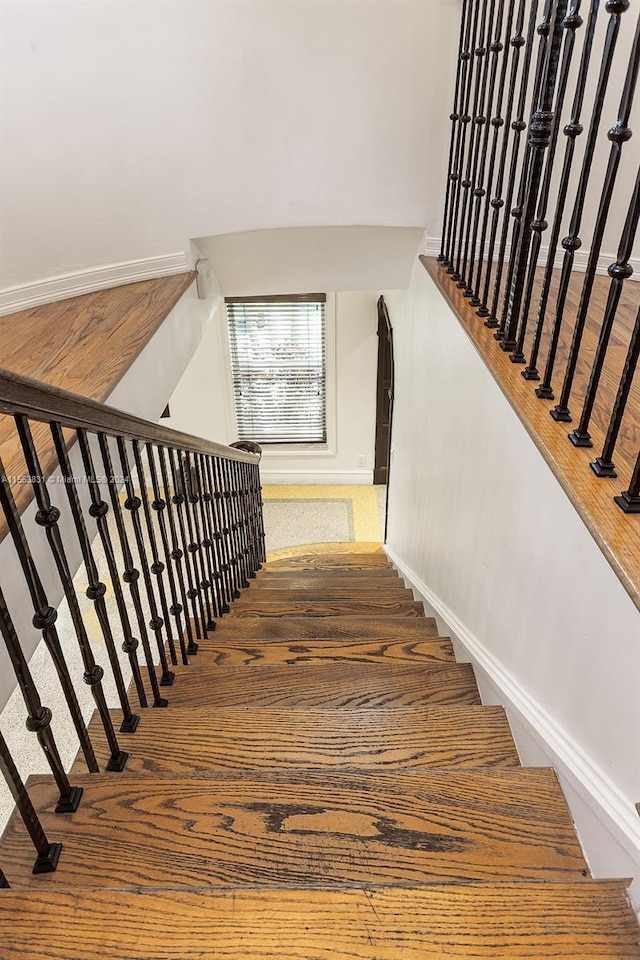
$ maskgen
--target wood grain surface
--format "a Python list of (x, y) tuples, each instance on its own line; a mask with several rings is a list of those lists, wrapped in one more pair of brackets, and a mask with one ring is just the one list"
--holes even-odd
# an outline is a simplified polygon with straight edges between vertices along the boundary
[(257, 666), (267, 664), (297, 664), (331, 662), (420, 663), (435, 661), (453, 662), (455, 659), (451, 642), (447, 637), (430, 640), (386, 640), (346, 639), (340, 640), (320, 639), (284, 641), (274, 640), (251, 641), (250, 639), (225, 640), (217, 630), (212, 639), (201, 642), (200, 647), (202, 653), (218, 666)]
[(0, 844), (0, 855), (6, 875), (13, 887), (132, 887), (156, 885), (314, 885), (420, 884), (447, 881), (518, 879), (582, 879), (588, 872), (559, 786), (552, 770), (536, 769), (433, 771), (410, 777), (379, 776), (365, 781), (329, 773), (306, 782), (304, 775), (272, 783), (264, 779), (219, 780), (85, 776), (75, 779), (86, 789), (79, 810), (70, 818), (55, 814), (56, 784), (35, 782), (30, 790), (46, 831), (64, 843), (64, 870), (34, 877), (31, 872), (32, 861), (21, 820), (14, 816)]
[[(266, 769), (299, 770), (306, 769), (400, 771), (416, 768), (497, 766), (519, 766), (519, 759), (503, 707), (466, 705), (338, 711), (314, 708), (279, 710), (265, 708), (216, 710), (172, 709), (170, 700), (169, 710), (144, 710), (136, 734), (122, 737), (130, 756), (125, 772), (172, 773), (206, 775), (206, 771)], [(108, 757), (96, 717), (89, 725), (101, 769)], [(121, 715), (112, 710), (117, 729)], [(79, 760), (73, 770), (85, 769)]]
[[(570, 403), (574, 418), (572, 423), (556, 423), (549, 414), (556, 402), (539, 400), (533, 391), (537, 384), (525, 381), (520, 375), (521, 366), (513, 364), (493, 338), (493, 331), (486, 328), (460, 290), (450, 280), (443, 267), (435, 259), (420, 257), (421, 262), (453, 311), (498, 384), (636, 605), (640, 608), (640, 515), (626, 515), (614, 503), (613, 496), (626, 489), (640, 446), (640, 377), (636, 377), (615, 457), (619, 476), (616, 480), (598, 478), (588, 465), (599, 455), (626, 351), (628, 338), (640, 301), (640, 283), (627, 283), (625, 288), (629, 297), (619, 314), (599, 393), (599, 399), (590, 429), (594, 442), (593, 449), (574, 447), (567, 435), (576, 427), (589, 376), (589, 368), (609, 286), (609, 279), (597, 276), (579, 364)], [(575, 274), (568, 299), (567, 322), (559, 347), (557, 369), (563, 374), (578, 306), (582, 277)], [(555, 385), (559, 394), (562, 384), (560, 379)], [(544, 363), (545, 349), (540, 353)]]
[(34, 891), (26, 901), (22, 892), (3, 891), (0, 930), (4, 960), (272, 960), (449, 960), (640, 960), (636, 922), (626, 900), (623, 882), (586, 880), (578, 884), (560, 882), (472, 883), (461, 885), (436, 885), (414, 889), (314, 890), (312, 896), (302, 890), (162, 890), (150, 892), (108, 891)]
[(308, 616), (274, 618), (263, 618), (256, 616), (244, 616), (240, 618), (225, 618), (218, 622), (215, 633), (210, 635), (210, 640), (216, 641), (231, 639), (283, 639), (288, 638), (304, 640), (308, 639), (363, 640), (396, 640), (405, 641), (430, 639), (438, 636), (437, 626), (434, 618), (410, 618), (362, 617), (355, 615), (326, 617)]
[(369, 581), (363, 586), (326, 584), (326, 585), (282, 587), (270, 583), (264, 586), (252, 584), (247, 595), (253, 603), (258, 600), (262, 601), (279, 602), (318, 600), (330, 601), (348, 599), (358, 600), (374, 597), (399, 600), (414, 600), (413, 592), (409, 588), (405, 588), (401, 581), (397, 582), (390, 578), (384, 578), (382, 584), (377, 586)]
[(372, 616), (381, 618), (406, 617), (424, 617), (424, 610), (422, 602), (369, 597), (356, 600), (314, 601), (252, 601), (248, 592), (232, 605), (228, 618), (243, 617), (262, 617), (266, 618), (281, 617), (321, 617), (352, 616), (357, 617)]
[[(350, 567), (344, 560), (341, 566), (332, 565), (324, 567), (317, 566), (313, 567), (274, 567), (275, 561), (269, 561), (267, 565), (256, 573), (256, 583), (264, 583), (268, 581), (287, 580), (307, 580), (315, 582), (322, 582), (326, 579), (336, 579), (354, 581), (366, 579), (378, 581), (382, 578), (400, 579), (396, 570), (391, 566), (378, 563), (362, 567)], [(285, 563), (288, 561), (282, 560), (278, 563)]]
[(373, 553), (319, 554), (310, 553), (269, 561), (269, 571), (288, 570), (327, 570), (334, 571), (341, 568), (369, 571), (377, 567), (393, 569), (386, 555), (382, 551)]

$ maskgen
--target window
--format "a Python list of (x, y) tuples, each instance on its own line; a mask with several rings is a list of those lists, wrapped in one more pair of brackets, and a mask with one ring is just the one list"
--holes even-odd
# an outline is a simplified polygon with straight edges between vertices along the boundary
[(228, 327), (238, 438), (255, 440), (259, 443), (325, 443), (327, 438), (326, 421), (326, 403), (325, 294), (304, 294), (270, 297), (227, 298)]

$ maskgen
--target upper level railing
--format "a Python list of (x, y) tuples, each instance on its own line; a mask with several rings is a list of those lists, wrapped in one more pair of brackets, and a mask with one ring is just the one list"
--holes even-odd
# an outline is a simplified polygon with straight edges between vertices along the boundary
[[(206, 638), (264, 561), (258, 446), (226, 447), (158, 426), (58, 389), (0, 370), (0, 412), (14, 419), (25, 471), (8, 477), (0, 458), (0, 514), (9, 533), (1, 549), (13, 549), (24, 589), (8, 593), (0, 582), (0, 631), (26, 707), (28, 729), (35, 732), (59, 790), (57, 812), (74, 813), (83, 791), (70, 783), (51, 729), (52, 709), (42, 703), (30, 669), (26, 647), (15, 626), (15, 606), (29, 603), (34, 627), (41, 633), (67, 702), (53, 707), (69, 712), (88, 771), (98, 772), (96, 753), (78, 701), (76, 676), (72, 675), (56, 625), (58, 613), (44, 585), (54, 575), (65, 597), (83, 670), (81, 680), (90, 687), (109, 751), (107, 770), (123, 771), (129, 755), (121, 748), (102, 685), (106, 669), (112, 676), (122, 714), (121, 732), (134, 733), (140, 717), (134, 710), (169, 705), (161, 689), (172, 686), (177, 659), (187, 666), (198, 648), (197, 639)], [(0, 734), (0, 767), (37, 852), (34, 873), (55, 869), (61, 848), (47, 840), (4, 740)], [(107, 664), (97, 664), (74, 579), (74, 557), (80, 558), (106, 653)], [(34, 423), (45, 423), (56, 451), (57, 469), (47, 478), (41, 467), (42, 431), (33, 431)], [(35, 497), (35, 516), (17, 509), (14, 492), (26, 483)], [(113, 592), (113, 603), (106, 603), (106, 574)], [(46, 574), (35, 556), (48, 559)], [(0, 887), (7, 883), (0, 871)]]
[[(637, 150), (626, 164), (640, 63), (640, 10), (628, 0), (592, 0), (583, 20), (581, 0), (463, 0), (440, 261), (488, 327), (495, 330), (496, 347), (506, 351), (525, 379), (539, 382), (534, 394), (542, 400), (557, 400), (550, 414), (560, 424), (578, 420), (568, 439), (577, 447), (592, 447), (596, 414), (601, 448), (590, 466), (598, 478), (616, 478), (615, 458), (622, 430), (635, 446), (628, 488), (614, 498), (625, 513), (640, 513), (640, 456), (637, 430), (640, 400), (634, 378), (640, 353), (640, 288), (632, 282), (634, 245), (640, 216), (640, 173)], [(608, 287), (602, 303), (593, 296), (605, 240), (618, 245), (614, 263), (608, 260)], [(615, 357), (611, 344), (624, 307), (630, 320), (617, 339)], [(572, 287), (580, 273), (580, 291), (575, 310), (571, 307)], [(585, 262), (576, 264), (576, 253), (586, 247)]]

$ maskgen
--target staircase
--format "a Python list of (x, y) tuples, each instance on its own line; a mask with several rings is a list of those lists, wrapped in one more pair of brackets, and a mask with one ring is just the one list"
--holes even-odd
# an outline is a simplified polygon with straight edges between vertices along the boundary
[[(35, 875), (22, 821), (14, 815), (0, 845), (0, 862), (12, 886), (0, 896), (1, 960), (256, 960), (270, 957), (286, 960), (421, 958), (575, 958), (640, 958), (638, 926), (625, 898), (625, 880), (592, 880), (553, 770), (521, 768), (503, 708), (482, 705), (470, 666), (456, 663), (452, 647), (412, 597), (382, 553), (298, 556), (265, 564), (187, 666), (177, 666), (169, 709), (145, 710), (136, 732), (121, 739), (130, 757), (122, 773), (85, 774), (79, 760), (71, 778), (85, 793), (74, 816), (55, 814), (56, 790), (52, 777), (31, 777), (29, 791), (46, 832), (64, 844), (57, 872)], [(89, 727), (101, 770), (110, 757), (95, 719)]]

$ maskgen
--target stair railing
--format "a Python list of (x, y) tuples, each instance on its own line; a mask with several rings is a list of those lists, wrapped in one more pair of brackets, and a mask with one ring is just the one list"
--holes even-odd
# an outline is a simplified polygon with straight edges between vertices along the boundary
[[(616, 478), (614, 457), (640, 356), (640, 318), (626, 335), (627, 353), (622, 373), (615, 365), (615, 404), (604, 402), (602, 385), (615, 323), (633, 267), (631, 263), (640, 217), (640, 171), (632, 173), (636, 184), (629, 192), (629, 178), (620, 175), (640, 66), (640, 16), (629, 0), (591, 0), (585, 24), (581, 0), (463, 0), (440, 260), (488, 328), (514, 364), (524, 364), (523, 379), (540, 382), (534, 394), (545, 400), (559, 399), (550, 413), (555, 421), (566, 424), (575, 418), (569, 403), (579, 403), (578, 423), (568, 438), (577, 447), (593, 447), (589, 426), (596, 411), (606, 428), (604, 446), (591, 465), (596, 477)], [(596, 349), (584, 343), (585, 327), (597, 312), (592, 297), (606, 229), (612, 226), (613, 200), (628, 203), (628, 214), (620, 232), (617, 258), (608, 268), (610, 283), (606, 308), (597, 316)], [(576, 253), (587, 241), (589, 246), (577, 313), (571, 329), (566, 315), (570, 283), (576, 269)], [(613, 499), (626, 512), (640, 512), (640, 470), (636, 465), (627, 490)], [(573, 393), (578, 365), (588, 364), (588, 385), (583, 397)], [(597, 210), (593, 226), (585, 235), (585, 211), (588, 200)], [(607, 129), (605, 119), (613, 101), (619, 103), (616, 122)], [(559, 343), (570, 335), (570, 347), (561, 364), (558, 358)], [(586, 132), (580, 167), (576, 164), (576, 140)], [(603, 175), (597, 162), (609, 140), (608, 159)], [(542, 349), (547, 349), (542, 374), (538, 369)], [(560, 245), (563, 251), (560, 272), (555, 268)], [(569, 230), (561, 240), (567, 217)], [(560, 150), (561, 133), (567, 140)]]
[[(8, 474), (0, 458), (0, 526), (6, 537), (2, 551), (12, 550), (22, 576), (23, 592), (0, 589), (0, 630), (27, 712), (27, 728), (36, 735), (59, 791), (56, 812), (74, 813), (83, 793), (70, 783), (51, 729), (52, 708), (42, 704), (25, 650), (32, 650), (34, 637), (19, 638), (11, 608), (26, 603), (30, 607), (33, 627), (42, 637), (62, 688), (66, 710), (70, 716), (87, 770), (98, 773), (97, 751), (84, 719), (66, 649), (69, 638), (60, 636), (56, 599), (65, 595), (74, 642), (82, 664), (82, 681), (90, 687), (107, 748), (106, 770), (123, 771), (129, 755), (120, 744), (120, 734), (135, 734), (142, 708), (166, 708), (170, 699), (161, 692), (176, 681), (175, 665), (189, 666), (197, 650), (260, 568), (265, 556), (259, 464), (260, 447), (243, 441), (231, 448), (181, 433), (0, 369), (0, 413), (14, 420), (25, 474)], [(0, 733), (0, 766), (38, 854), (34, 872), (55, 869), (60, 850), (46, 839), (6, 743)], [(87, 583), (86, 595), (97, 620), (107, 662), (98, 664), (73, 573), (78, 558)], [(121, 718), (115, 722), (104, 687), (105, 671), (116, 692)], [(22, 509), (29, 498), (35, 499), (35, 515)], [(46, 571), (35, 558), (44, 555), (49, 561)], [(114, 600), (108, 601), (106, 578), (110, 581)], [(61, 586), (52, 597), (51, 578)]]

